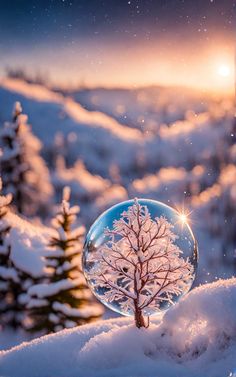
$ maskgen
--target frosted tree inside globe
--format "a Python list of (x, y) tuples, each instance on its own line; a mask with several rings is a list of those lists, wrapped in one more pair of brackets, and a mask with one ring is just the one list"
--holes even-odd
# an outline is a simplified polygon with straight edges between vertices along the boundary
[(85, 269), (85, 274), (96, 295), (106, 304), (111, 307), (115, 304), (122, 314), (134, 315), (137, 328), (147, 327), (149, 321), (145, 321), (145, 315), (153, 314), (172, 305), (182, 295), (190, 289), (194, 276), (194, 264), (190, 257), (184, 258), (182, 249), (175, 243), (179, 236), (174, 233), (174, 225), (163, 215), (152, 218), (147, 206), (140, 204), (136, 198), (121, 214), (118, 219), (113, 220), (112, 227), (104, 228), (103, 242), (97, 247), (92, 246), (92, 242), (87, 242), (88, 253), (85, 249), (84, 265)]

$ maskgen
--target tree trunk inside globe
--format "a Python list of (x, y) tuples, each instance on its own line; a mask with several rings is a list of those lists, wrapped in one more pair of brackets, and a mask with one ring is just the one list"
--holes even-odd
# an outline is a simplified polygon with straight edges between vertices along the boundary
[(145, 324), (144, 315), (143, 317), (142, 310), (137, 308), (136, 307), (135, 314), (135, 323), (137, 328), (146, 327), (148, 327)]

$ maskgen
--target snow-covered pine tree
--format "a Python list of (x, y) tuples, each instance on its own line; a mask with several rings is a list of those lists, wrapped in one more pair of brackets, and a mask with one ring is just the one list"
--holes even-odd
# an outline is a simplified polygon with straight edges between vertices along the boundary
[[(12, 199), (10, 193), (6, 196), (0, 196), (0, 325), (3, 326), (6, 321), (5, 315), (8, 307), (7, 298), (9, 290), (9, 280), (12, 276), (12, 272), (9, 260), (10, 249), (9, 234), (10, 228), (9, 224), (5, 221), (5, 217), (8, 211), (8, 207)], [(2, 182), (0, 178), (0, 192), (2, 189)]]
[(30, 298), (27, 306), (30, 311), (31, 324), (28, 328), (29, 331), (36, 332), (41, 331), (49, 333), (66, 328), (72, 327), (90, 322), (100, 317), (103, 311), (101, 306), (95, 302), (93, 297), (89, 289), (86, 284), (81, 268), (81, 262), (82, 240), (84, 233), (84, 226), (74, 227), (79, 209), (78, 205), (70, 207), (70, 191), (67, 186), (63, 192), (63, 197), (59, 212), (53, 220), (53, 225), (55, 233), (50, 242), (51, 251), (46, 257), (46, 267), (48, 276), (44, 283), (35, 285), (30, 288), (28, 292)]
[(5, 123), (3, 128), (0, 133), (0, 143), (2, 150), (0, 158), (0, 170), (3, 182), (3, 190), (4, 194), (13, 193), (13, 203), (16, 207), (19, 213), (31, 216), (39, 213), (43, 214), (48, 211), (48, 205), (51, 199), (53, 191), (49, 177), (49, 173), (45, 163), (40, 155), (41, 143), (38, 138), (33, 135), (30, 127), (27, 123), (28, 117), (22, 113), (22, 109), (20, 103), (16, 101), (13, 111), (12, 122)]
[[(11, 193), (6, 196), (0, 196), (0, 323), (1, 327), (6, 326), (10, 326), (14, 328), (21, 326), (21, 321), (22, 307), (18, 300), (19, 296), (22, 291), (22, 283), (20, 279), (19, 272), (15, 267), (10, 257), (11, 248), (9, 235), (11, 228), (6, 218), (9, 211), (9, 205), (12, 199)], [(2, 182), (0, 178), (0, 192), (2, 188)]]

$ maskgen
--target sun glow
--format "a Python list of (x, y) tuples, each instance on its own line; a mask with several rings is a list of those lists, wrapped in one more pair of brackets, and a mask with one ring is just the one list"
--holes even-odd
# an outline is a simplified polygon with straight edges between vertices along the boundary
[(190, 216), (192, 212), (193, 211), (188, 211), (184, 206), (184, 205), (180, 206), (177, 206), (175, 207), (178, 213), (178, 221), (183, 227), (185, 224), (189, 224), (190, 220)]
[(181, 213), (179, 216), (181, 223), (184, 224), (187, 222), (187, 215), (185, 213)]
[(217, 71), (218, 75), (225, 78), (230, 76), (231, 73), (230, 68), (228, 65), (224, 64), (223, 64), (219, 66)]
[[(45, 70), (47, 71), (46, 67), (54, 67), (49, 73), (53, 83), (68, 86), (78, 86), (79, 81), (82, 85), (90, 87), (103, 86), (112, 88), (117, 87), (124, 87), (135, 88), (141, 86), (161, 85), (166, 86), (184, 86), (202, 91), (209, 91), (215, 93), (234, 93), (234, 44), (227, 39), (216, 39), (214, 46), (198, 41), (197, 46), (193, 43), (184, 44), (180, 47), (178, 43), (174, 44), (169, 48), (169, 38), (154, 42), (153, 46), (145, 40), (131, 45), (127, 42), (125, 50), (123, 41), (118, 40), (116, 44), (101, 40), (98, 48), (94, 41), (77, 43), (79, 48), (74, 47), (72, 55), (70, 45), (62, 48), (56, 47), (52, 57), (51, 50), (38, 49), (32, 53), (32, 63), (36, 68), (40, 57), (43, 53)], [(52, 66), (55, 59), (59, 64)], [(19, 59), (24, 60), (23, 52)], [(64, 69), (66, 65), (70, 66), (69, 70)], [(118, 109), (122, 114), (123, 108)], [(95, 64), (96, 70), (92, 65)]]

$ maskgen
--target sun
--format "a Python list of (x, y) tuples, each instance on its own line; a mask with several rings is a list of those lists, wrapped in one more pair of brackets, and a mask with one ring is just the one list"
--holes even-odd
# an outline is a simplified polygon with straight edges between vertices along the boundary
[(183, 213), (180, 213), (179, 216), (181, 223), (183, 224), (187, 223), (188, 218), (187, 214)]
[(175, 205), (175, 208), (178, 214), (177, 223), (181, 224), (182, 227), (187, 224), (189, 224), (190, 220), (190, 216), (192, 213), (193, 212), (185, 208), (184, 204), (180, 205)]
[(224, 64), (223, 64), (219, 66), (217, 71), (219, 76), (226, 78), (229, 77), (231, 72), (230, 71), (230, 67), (228, 65)]

